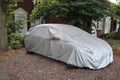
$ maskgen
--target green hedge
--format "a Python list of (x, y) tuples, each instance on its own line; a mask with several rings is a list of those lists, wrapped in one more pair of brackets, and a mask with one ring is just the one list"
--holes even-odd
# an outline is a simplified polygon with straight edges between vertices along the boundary
[(20, 35), (15, 33), (11, 33), (13, 34), (8, 35), (8, 39), (9, 47), (10, 49), (14, 49), (22, 47), (24, 47), (24, 42), (25, 36)]

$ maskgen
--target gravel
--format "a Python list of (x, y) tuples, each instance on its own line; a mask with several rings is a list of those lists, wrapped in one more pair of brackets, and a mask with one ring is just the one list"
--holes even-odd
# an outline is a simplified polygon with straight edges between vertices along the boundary
[(114, 62), (105, 68), (98, 70), (93, 70), (84, 68), (74, 69), (69, 69), (65, 63), (51, 59), (45, 57), (37, 54), (26, 54), (26, 52), (24, 48), (17, 50), (11, 50), (4, 54), (0, 54), (0, 55), (9, 57), (5, 60), (0, 61), (0, 80), (120, 80), (120, 51), (114, 51)]

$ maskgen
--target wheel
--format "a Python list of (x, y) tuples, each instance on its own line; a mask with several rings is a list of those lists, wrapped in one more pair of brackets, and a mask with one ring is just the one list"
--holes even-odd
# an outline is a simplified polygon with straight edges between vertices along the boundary
[(69, 64), (66, 66), (70, 69), (78, 69), (79, 67)]
[(26, 51), (27, 54), (32, 54), (34, 53), (30, 51)]

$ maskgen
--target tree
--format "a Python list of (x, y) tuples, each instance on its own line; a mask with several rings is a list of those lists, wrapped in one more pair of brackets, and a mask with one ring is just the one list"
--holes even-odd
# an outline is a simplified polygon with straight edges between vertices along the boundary
[[(45, 19), (49, 18), (50, 16), (56, 14), (57, 11), (55, 10), (56, 11), (51, 10), (54, 9), (56, 4), (57, 4), (58, 1), (56, 0), (33, 0), (34, 3), (38, 3), (36, 2), (40, 1), (40, 4), (37, 4), (32, 11), (32, 15), (31, 13), (30, 18), (31, 21), (36, 19), (40, 19), (38, 18), (43, 17)], [(53, 12), (52, 13), (52, 11), (53, 11)]]
[[(53, 1), (49, 0), (43, 0), (40, 4), (35, 7), (31, 15), (31, 18), (32, 20), (38, 18), (42, 16), (45, 19), (49, 18), (52, 15), (54, 15), (58, 17), (64, 21), (70, 23), (79, 27), (83, 26), (89, 28), (90, 31), (90, 25), (92, 20), (96, 20), (103, 17), (104, 16), (109, 13), (109, 7), (108, 9), (110, 2), (109, 4), (108, 0), (51, 0)], [(48, 1), (52, 3), (47, 3), (44, 1)]]
[(4, 20), (5, 20), (5, 15), (2, 11), (1, 6), (0, 7), (0, 50), (6, 51), (7, 49), (7, 33)]
[[(116, 4), (112, 3), (110, 6), (110, 13), (111, 11), (110, 16), (117, 20), (119, 20), (118, 24), (119, 23), (120, 25), (120, 3)], [(120, 40), (120, 28), (119, 26), (118, 32), (116, 34), (116, 38)]]
[(118, 31), (116, 35), (117, 39), (119, 39), (120, 41), (120, 25)]
[(16, 7), (17, 0), (0, 0), (0, 50), (6, 51), (8, 48), (8, 42), (7, 33), (7, 29), (6, 29), (8, 25), (9, 27), (9, 23), (10, 25), (12, 18), (12, 14), (11, 16), (13, 9), (12, 9), (15, 5)]
[(119, 18), (119, 28), (116, 36), (118, 37), (116, 38), (120, 40), (120, 3), (116, 6), (116, 10), (115, 14), (117, 17), (118, 20)]

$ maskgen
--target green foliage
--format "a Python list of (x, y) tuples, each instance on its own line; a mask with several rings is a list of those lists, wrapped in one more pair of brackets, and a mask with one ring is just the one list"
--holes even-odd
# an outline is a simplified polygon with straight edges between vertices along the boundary
[(110, 9), (109, 7), (110, 11), (110, 16), (113, 16), (111, 17), (115, 16), (116, 11), (117, 7), (116, 4), (112, 3), (110, 5)]
[(120, 2), (117, 6), (116, 4), (116, 8), (115, 17), (120, 20)]
[(120, 21), (120, 4), (117, 4), (111, 3), (109, 10), (110, 8), (110, 14), (109, 15), (115, 19), (119, 19)]
[(14, 22), (11, 24), (12, 25), (7, 28), (8, 36), (8, 43), (9, 47), (14, 49), (19, 47), (23, 47), (24, 45), (24, 36), (22, 36), (16, 33), (19, 32), (20, 32), (20, 31), (23, 27), (20, 26), (23, 24), (23, 21), (17, 21), (15, 22)]
[(25, 46), (24, 45), (24, 42), (25, 36), (22, 36), (18, 34), (14, 33), (13, 33), (8, 36), (9, 46), (10, 48), (15, 49), (21, 47)]
[(1, 0), (2, 4), (1, 4), (3, 12), (6, 14), (8, 14), (12, 11), (14, 10), (12, 8), (17, 6), (17, 4), (18, 0)]
[(113, 50), (120, 50), (120, 40), (119, 40), (107, 39), (109, 40), (105, 40), (112, 46)]
[[(67, 0), (65, 1), (68, 1), (64, 4), (68, 6), (67, 10), (69, 10), (69, 12), (64, 11), (66, 12), (64, 13), (68, 13), (63, 17), (67, 16), (67, 19), (71, 20), (72, 18), (74, 22), (75, 20), (75, 22), (78, 21), (79, 23), (83, 23), (88, 22), (92, 19), (96, 20), (97, 19), (104, 16), (108, 11), (107, 7), (108, 5), (108, 3), (104, 1), (106, 3), (101, 2), (103, 1), (93, 0), (83, 0), (85, 1), (81, 0), (69, 0), (71, 1)], [(62, 1), (64, 0), (60, 0)]]
[(35, 8), (33, 10), (31, 16), (30, 14), (30, 19), (31, 21), (36, 19), (40, 19), (38, 18), (43, 17), (45, 19), (46, 19), (52, 15), (54, 15), (56, 12), (52, 10), (55, 8), (55, 4), (57, 3), (57, 0), (41, 0), (41, 3), (35, 6)]
[[(110, 3), (106, 0), (51, 0), (53, 1), (49, 0), (42, 0), (42, 3), (41, 3), (35, 7), (33, 11), (32, 10), (31, 19), (32, 20), (42, 17), (41, 16), (45, 19), (50, 17), (52, 15), (58, 16), (58, 17), (67, 22), (73, 23), (74, 24), (78, 23), (79, 24), (83, 24), (92, 20), (93, 19), (95, 20), (108, 14), (109, 11), (109, 7), (108, 9)], [(54, 3), (51, 2), (54, 1)]]
[(18, 0), (0, 0), (2, 1), (1, 8), (2, 6), (2, 10), (5, 14), (5, 22), (6, 24), (4, 25), (9, 26), (10, 25), (13, 19), (13, 13), (14, 15), (13, 10), (13, 8), (17, 6), (17, 4)]
[[(120, 25), (120, 3), (116, 4), (111, 4), (110, 9), (111, 13), (110, 16), (114, 18), (113, 19), (119, 20), (118, 24), (119, 23)], [(120, 29), (119, 27), (117, 34), (116, 35), (116, 39), (120, 40)]]
[(104, 39), (116, 39), (116, 33), (118, 32), (111, 32), (107, 34), (103, 34), (102, 36), (99, 36)]
[(24, 46), (23, 42), (24, 44), (24, 36), (22, 36), (18, 34), (16, 34), (16, 32), (20, 32), (20, 29), (22, 29), (21, 25), (23, 24), (23, 21), (16, 21), (16, 22), (13, 20), (14, 10), (13, 8), (17, 6), (17, 4), (18, 0), (2, 0), (2, 5), (1, 3), (2, 10), (5, 14), (5, 23), (7, 24), (5, 24), (7, 28), (8, 40), (8, 46), (11, 48), (15, 48), (13, 49)]
[(22, 29), (24, 28), (22, 26), (24, 22), (20, 20), (18, 21), (14, 22), (16, 21), (11, 22), (11, 24), (7, 27), (7, 31), (8, 35), (13, 33), (20, 32), (21, 28)]

